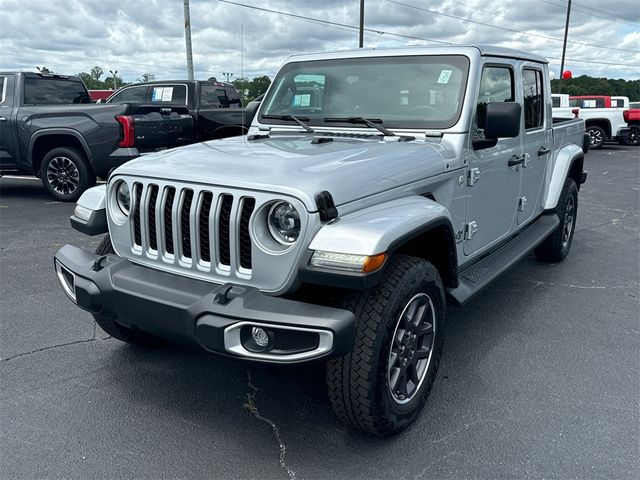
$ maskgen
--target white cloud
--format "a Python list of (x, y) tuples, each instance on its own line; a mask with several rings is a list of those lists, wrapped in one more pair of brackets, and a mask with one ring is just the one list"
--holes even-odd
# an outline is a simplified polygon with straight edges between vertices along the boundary
[[(172, 0), (2, 0), (0, 70), (29, 69), (45, 65), (57, 72), (71, 74), (89, 70), (94, 65), (118, 70), (125, 80), (134, 81), (146, 72), (154, 73), (157, 79), (186, 77), (182, 1)], [(197, 78), (222, 77), (222, 72), (234, 72), (234, 78), (241, 76), (273, 75), (286, 56), (293, 53), (339, 50), (357, 47), (358, 31), (354, 28), (316, 23), (315, 19), (353, 26), (358, 26), (359, 4), (358, 0), (233, 0), (251, 6), (287, 12), (304, 18), (295, 18), (211, 0), (190, 0), (194, 61)], [(366, 46), (373, 47), (432, 43), (424, 39), (455, 43), (487, 43), (518, 48), (540, 54), (550, 59), (552, 70), (559, 75), (567, 0), (521, 0), (514, 2), (400, 0), (366, 0), (365, 27), (370, 30), (365, 35)], [(577, 75), (584, 74), (614, 78), (638, 79), (640, 75), (640, 7), (637, 0), (618, 0), (605, 5), (597, 0), (573, 1), (565, 68)]]

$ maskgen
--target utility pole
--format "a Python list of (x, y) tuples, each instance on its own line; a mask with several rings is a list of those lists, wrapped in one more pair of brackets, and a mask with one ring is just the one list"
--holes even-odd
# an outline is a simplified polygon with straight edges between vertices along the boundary
[(360, 16), (359, 37), (359, 48), (363, 48), (364, 38), (364, 4), (365, 0), (360, 0)]
[(117, 80), (116, 76), (118, 72), (116, 69), (115, 72), (111, 70), (109, 70), (112, 76), (114, 88), (114, 90), (117, 90)]
[(562, 84), (564, 69), (565, 57), (569, 25), (570, 20), (571, 4), (571, 0), (568, 0), (565, 29), (562, 54), (561, 62), (559, 85), (558, 93), (561, 93), (562, 88)]
[(191, 32), (190, 19), (189, 6), (189, 0), (184, 0), (184, 16), (185, 36), (186, 46), (187, 68), (188, 80), (194, 80), (193, 63), (192, 51)]

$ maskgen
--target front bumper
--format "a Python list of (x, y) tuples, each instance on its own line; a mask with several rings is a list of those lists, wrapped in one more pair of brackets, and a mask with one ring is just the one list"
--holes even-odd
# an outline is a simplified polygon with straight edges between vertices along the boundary
[[(99, 256), (67, 244), (57, 252), (54, 260), (58, 279), (66, 293), (77, 305), (86, 311), (108, 317), (127, 327), (141, 330), (172, 340), (196, 346), (211, 352), (242, 359), (271, 363), (296, 363), (345, 355), (352, 349), (356, 317), (349, 311), (265, 295), (255, 288), (231, 284), (219, 285), (162, 272), (138, 265), (115, 255)], [(254, 327), (260, 327), (269, 333), (269, 350), (258, 351), (248, 332)]]

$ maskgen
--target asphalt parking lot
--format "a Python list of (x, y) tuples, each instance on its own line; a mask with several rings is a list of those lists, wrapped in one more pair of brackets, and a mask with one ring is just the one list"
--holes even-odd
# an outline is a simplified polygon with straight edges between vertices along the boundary
[[(140, 350), (109, 338), (64, 296), (54, 277), (52, 255), (66, 242), (93, 250), (101, 238), (88, 238), (71, 229), (68, 219), (74, 205), (53, 202), (37, 180), (0, 178), (0, 477), (4, 479), (64, 478), (270, 478), (414, 478), (418, 479), (471, 478), (640, 478), (640, 266), (639, 261), (640, 149), (609, 145), (586, 156), (589, 177), (579, 196), (578, 222), (571, 253), (562, 264), (546, 265), (529, 256), (466, 307), (450, 308), (444, 356), (432, 394), (420, 419), (406, 432), (390, 440), (372, 439), (341, 424), (333, 415), (324, 388), (323, 367), (255, 368), (182, 347)], [(247, 402), (256, 406), (260, 416), (248, 414)]]

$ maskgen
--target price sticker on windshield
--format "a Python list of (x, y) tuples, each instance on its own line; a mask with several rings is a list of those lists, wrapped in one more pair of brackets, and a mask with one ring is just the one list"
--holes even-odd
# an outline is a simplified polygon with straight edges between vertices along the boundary
[(452, 70), (441, 70), (439, 77), (437, 81), (438, 84), (447, 84), (449, 81), (452, 74)]

